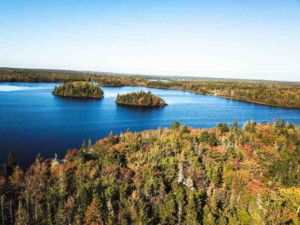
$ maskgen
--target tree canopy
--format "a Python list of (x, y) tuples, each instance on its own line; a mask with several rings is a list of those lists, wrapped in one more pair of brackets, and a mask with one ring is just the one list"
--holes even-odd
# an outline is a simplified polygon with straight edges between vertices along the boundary
[(116, 99), (116, 103), (118, 104), (125, 105), (140, 106), (157, 107), (161, 107), (167, 105), (163, 99), (157, 96), (153, 95), (150, 91), (146, 92), (145, 92), (142, 90), (138, 92), (134, 92), (123, 95), (118, 95)]
[(110, 134), (107, 138), (98, 141), (88, 148), (85, 144), (80, 150), (69, 150), (63, 160), (38, 158), (25, 172), (15, 165), (11, 174), (7, 175), (4, 165), (0, 170), (0, 217), (3, 224), (201, 224), (299, 224), (300, 188), (300, 128), (282, 121), (269, 124), (260, 124), (250, 121), (240, 129), (236, 125), (229, 127), (224, 123), (214, 128), (204, 129), (195, 129), (182, 126), (177, 122), (172, 125), (172, 129), (163, 128), (135, 133), (128, 131), (119, 135)]
[(101, 88), (99, 86), (86, 82), (79, 81), (75, 82), (70, 82), (64, 83), (54, 89), (52, 93), (55, 95), (60, 96), (67, 97), (86, 98), (102, 98), (104, 94)]
[(0, 68), (0, 81), (18, 82), (61, 82), (84, 81), (90, 81), (97, 82), (101, 86), (140, 86), (157, 88), (183, 90), (199, 94), (206, 94), (260, 104), (268, 105), (291, 108), (300, 108), (300, 82), (294, 82), (262, 81), (248, 80), (228, 80), (218, 79), (196, 78), (190, 78), (184, 79), (176, 77), (168, 77), (168, 83), (160, 80), (153, 80), (151, 76), (134, 76), (108, 73), (98, 73), (74, 71), (50, 70), (16, 69)]

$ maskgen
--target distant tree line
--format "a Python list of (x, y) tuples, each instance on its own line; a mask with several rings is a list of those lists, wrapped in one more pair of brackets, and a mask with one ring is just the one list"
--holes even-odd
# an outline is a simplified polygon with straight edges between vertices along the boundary
[(200, 94), (205, 94), (218, 96), (233, 99), (261, 104), (291, 108), (300, 108), (300, 82), (294, 82), (257, 81), (235, 80), (228, 81), (224, 80), (216, 80), (186, 79), (170, 78), (169, 82), (158, 80), (154, 81), (145, 76), (122, 76), (118, 74), (98, 73), (81, 73), (56, 71), (20, 69), (0, 69), (0, 81), (9, 81), (13, 82), (17, 81), (22, 82), (55, 82), (78, 81), (92, 81), (97, 82), (102, 86), (140, 86), (158, 88), (182, 90)]

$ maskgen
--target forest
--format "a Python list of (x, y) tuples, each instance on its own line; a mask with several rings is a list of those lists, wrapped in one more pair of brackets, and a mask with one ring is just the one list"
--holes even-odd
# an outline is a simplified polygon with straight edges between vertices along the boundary
[(155, 88), (180, 90), (192, 92), (198, 94), (211, 95), (260, 104), (273, 106), (277, 106), (291, 108), (300, 108), (300, 83), (267, 81), (232, 80), (228, 81), (224, 80), (209, 80), (205, 79), (201, 80), (201, 78), (197, 79), (186, 80), (178, 78), (176, 79), (170, 79), (169, 82), (159, 81), (152, 81), (148, 79), (143, 80), (140, 78), (136, 79), (124, 77), (99, 77), (97, 80), (101, 86), (111, 86), (111, 84), (118, 83), (120, 87), (122, 82), (124, 86), (142, 86)]
[(55, 95), (60, 96), (67, 97), (86, 98), (101, 98), (105, 95), (104, 94), (101, 88), (97, 85), (92, 84), (87, 82), (79, 81), (75, 81), (77, 82), (70, 82), (64, 83), (59, 86), (55, 86), (55, 87), (52, 93)]
[(165, 82), (158, 80), (153, 81), (152, 78), (159, 78), (154, 76), (129, 75), (121, 74), (93, 72), (64, 71), (60, 70), (41, 70), (0, 68), (0, 82), (55, 82), (78, 81), (90, 81), (97, 82), (102, 86), (139, 86), (188, 91), (199, 94), (211, 95), (260, 104), (290, 108), (300, 108), (300, 82), (294, 82), (262, 81), (240, 80), (227, 80), (217, 79), (197, 78), (163, 77), (170, 82)]
[(196, 129), (174, 122), (170, 127), (134, 133), (129, 130), (118, 135), (111, 133), (105, 138), (93, 144), (90, 140), (79, 149), (69, 150), (63, 159), (43, 159), (40, 155), (26, 171), (19, 168), (13, 154), (8, 155), (7, 163), (0, 168), (0, 224), (7, 224), (113, 224), (193, 224), (203, 224), (208, 225), (221, 224), (242, 225), (300, 224), (300, 128), (291, 123), (286, 123), (280, 120), (269, 124), (265, 123), (258, 124), (251, 120), (239, 128), (237, 120), (232, 126), (222, 123), (211, 129)]
[(150, 91), (146, 92), (145, 93), (142, 89), (141, 91), (130, 93), (122, 95), (118, 94), (115, 102), (118, 104), (123, 105), (139, 106), (156, 107), (162, 107), (167, 105), (164, 100), (157, 96), (153, 95)]

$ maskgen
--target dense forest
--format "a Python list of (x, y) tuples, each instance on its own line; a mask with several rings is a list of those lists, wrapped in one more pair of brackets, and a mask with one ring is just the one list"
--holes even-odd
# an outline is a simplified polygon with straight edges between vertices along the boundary
[(87, 82), (78, 81), (76, 82), (70, 82), (64, 83), (54, 89), (52, 93), (55, 95), (60, 96), (67, 97), (86, 98), (102, 98), (104, 94), (101, 88), (97, 85), (92, 84)]
[(100, 73), (52, 70), (8, 69), (2, 68), (0, 71), (0, 81), (23, 82), (55, 82), (78, 81), (93, 81), (98, 83), (103, 86), (141, 86), (158, 88), (184, 90), (200, 94), (206, 94), (261, 104), (276, 106), (291, 108), (300, 108), (300, 82), (286, 82), (264, 81), (234, 80), (211, 79), (197, 78), (186, 78), (184, 79), (176, 77), (164, 78), (165, 79), (169, 79), (169, 82), (165, 82), (158, 80), (151, 80), (152, 76), (134, 76), (106, 73)]
[(90, 141), (82, 146), (80, 150), (69, 150), (63, 160), (55, 159), (42, 159), (39, 155), (27, 171), (22, 171), (17, 165), (12, 154), (8, 156), (7, 164), (2, 166), (0, 170), (0, 224), (114, 224), (203, 224), (208, 225), (267, 224), (300, 224), (300, 128), (280, 121), (269, 124), (257, 124), (252, 120), (239, 129), (236, 121), (231, 128), (225, 122), (211, 129), (193, 129), (174, 122), (170, 129), (163, 128), (135, 133), (128, 131), (119, 135), (110, 135), (94, 144)]
[(130, 84), (133, 86), (142, 86), (155, 88), (170, 89), (189, 91), (198, 94), (213, 95), (232, 99), (245, 101), (260, 104), (292, 108), (300, 108), (300, 83), (296, 83), (263, 81), (259, 81), (233, 80), (229, 81), (221, 80), (201, 80), (197, 79), (193, 80), (175, 79), (171, 79), (167, 82), (165, 81), (159, 81), (141, 80), (141, 78), (135, 80), (124, 77), (99, 77), (99, 84), (103, 86), (111, 86), (111, 84), (119, 83), (120, 87), (122, 82), (126, 87)]
[(153, 95), (150, 91), (146, 92), (145, 93), (142, 89), (141, 91), (137, 92), (130, 93), (122, 95), (118, 94), (116, 99), (116, 103), (119, 104), (123, 105), (140, 106), (155, 107), (159, 107), (166, 106), (167, 105), (164, 100), (157, 96)]

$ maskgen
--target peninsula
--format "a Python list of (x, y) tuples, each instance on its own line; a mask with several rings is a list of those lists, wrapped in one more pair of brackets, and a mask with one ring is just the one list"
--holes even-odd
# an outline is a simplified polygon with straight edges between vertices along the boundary
[(220, 97), (259, 104), (279, 107), (300, 109), (300, 82), (267, 81), (228, 79), (229, 80), (208, 78), (182, 77), (160, 77), (167, 80), (170, 82), (163, 82), (159, 80), (155, 81), (152, 80), (158, 78), (154, 76), (148, 76), (120, 74), (115, 73), (95, 72), (71, 71), (66, 70), (32, 69), (4, 68), (0, 68), (0, 82), (72, 82), (76, 81), (97, 82), (99, 86), (105, 87), (136, 86), (140, 86), (154, 88), (180, 90), (188, 91), (193, 93), (205, 95), (212, 95)]

